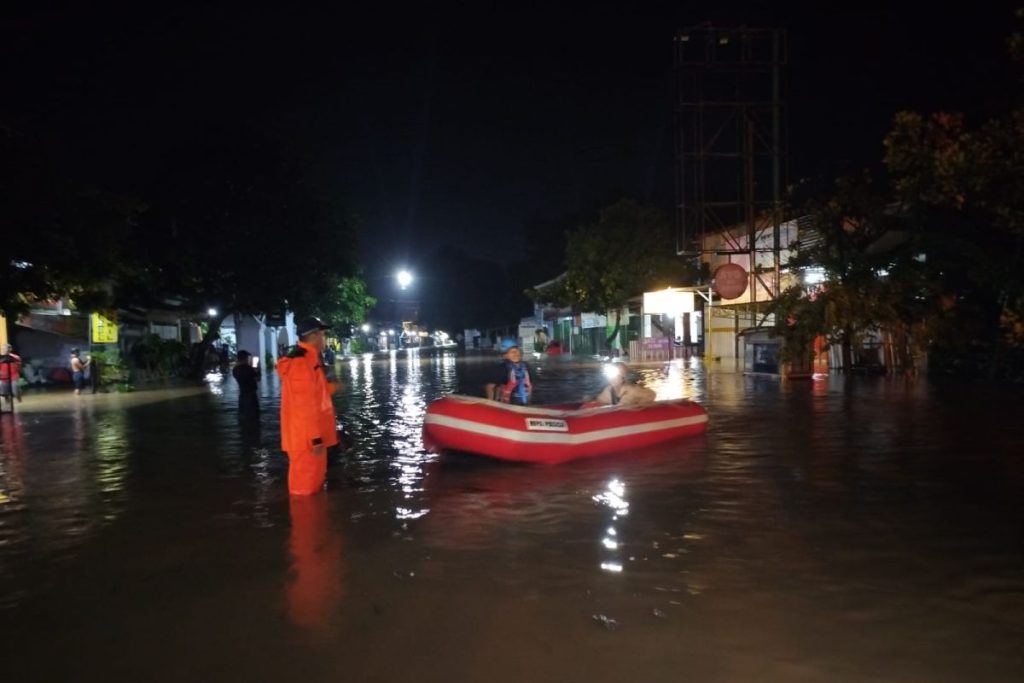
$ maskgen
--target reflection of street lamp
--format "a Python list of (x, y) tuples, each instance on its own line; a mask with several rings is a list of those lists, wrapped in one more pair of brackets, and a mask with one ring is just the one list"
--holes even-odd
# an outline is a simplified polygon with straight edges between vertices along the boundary
[(405, 270), (400, 270), (396, 275), (397, 280), (400, 288), (404, 290), (412, 283), (413, 277), (409, 272)]

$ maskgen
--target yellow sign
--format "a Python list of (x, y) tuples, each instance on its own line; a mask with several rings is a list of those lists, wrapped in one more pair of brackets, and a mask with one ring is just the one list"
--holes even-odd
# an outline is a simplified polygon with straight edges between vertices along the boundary
[(97, 313), (91, 313), (91, 320), (92, 343), (98, 344), (117, 343), (118, 339), (118, 330), (116, 317), (109, 318)]

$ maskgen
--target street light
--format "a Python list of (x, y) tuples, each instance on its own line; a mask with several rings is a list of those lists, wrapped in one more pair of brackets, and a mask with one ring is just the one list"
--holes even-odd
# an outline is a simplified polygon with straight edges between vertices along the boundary
[(401, 289), (405, 289), (411, 284), (413, 280), (413, 276), (409, 272), (405, 270), (400, 270), (396, 275), (397, 280), (399, 285)]
[(370, 327), (368, 324), (364, 323), (363, 325), (362, 323), (361, 329), (364, 334), (368, 333), (370, 329)]

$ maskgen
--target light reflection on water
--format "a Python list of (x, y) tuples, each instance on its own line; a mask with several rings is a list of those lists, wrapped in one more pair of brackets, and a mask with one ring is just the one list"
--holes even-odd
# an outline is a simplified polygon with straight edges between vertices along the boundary
[(111, 411), (96, 418), (95, 443), (94, 449), (96, 460), (95, 470), (97, 490), (101, 497), (104, 513), (104, 521), (113, 522), (120, 513), (125, 493), (126, 481), (129, 475), (129, 452), (127, 438), (127, 414), (119, 411)]
[[(693, 361), (631, 366), (640, 381), (663, 398), (693, 398), (709, 408), (709, 434), (648, 450), (552, 467), (525, 467), (423, 452), (421, 426), (428, 403), (447, 393), (477, 393), (494, 360), (394, 354), (377, 360), (367, 356), (338, 363), (345, 389), (335, 400), (354, 447), (332, 455), (324, 504), (297, 509), (283, 492), (287, 466), (278, 446), (278, 384), (272, 372), (262, 378), (260, 417), (254, 425), (238, 416), (233, 381), (164, 403), (68, 407), (0, 418), (0, 609), (12, 610), (24, 621), (19, 643), (33, 653), (32, 637), (45, 631), (50, 646), (83, 637), (78, 666), (109, 651), (81, 625), (94, 618), (114, 625), (122, 659), (144, 651), (143, 638), (173, 645), (176, 633), (229, 634), (240, 619), (252, 625), (244, 658), (210, 648), (209, 665), (229, 663), (236, 674), (281, 673), (296, 661), (274, 647), (295, 628), (333, 644), (304, 663), (329, 674), (343, 657), (356, 678), (400, 679), (416, 672), (393, 656), (393, 633), (417, 634), (402, 641), (405, 652), (441, 676), (473, 670), (492, 680), (539, 679), (539, 669), (560, 680), (666, 680), (665, 671), (688, 671), (698, 680), (830, 680), (871, 678), (881, 651), (895, 679), (927, 680), (1010, 680), (1020, 670), (1019, 637), (1024, 630), (1024, 570), (1020, 501), (1024, 498), (1024, 430), (1010, 401), (990, 388), (955, 394), (929, 383), (834, 379), (790, 383), (705, 370)], [(594, 393), (602, 380), (598, 363), (576, 359), (534, 360), (538, 402), (566, 402)], [(557, 652), (530, 659), (499, 643), (560, 643)], [(96, 603), (90, 591), (107, 580), (127, 592)], [(139, 634), (128, 627), (142, 612), (161, 615)], [(55, 573), (66, 577), (66, 585), (45, 580)], [(186, 607), (169, 609), (164, 593)], [(33, 619), (59, 612), (64, 620)]]
[(608, 482), (606, 490), (593, 496), (594, 501), (608, 508), (611, 512), (611, 523), (606, 532), (606, 536), (601, 540), (604, 550), (608, 551), (600, 564), (601, 570), (617, 573), (622, 572), (624, 567), (620, 551), (621, 542), (617, 528), (613, 525), (629, 513), (629, 505), (625, 496), (625, 484), (617, 478)]

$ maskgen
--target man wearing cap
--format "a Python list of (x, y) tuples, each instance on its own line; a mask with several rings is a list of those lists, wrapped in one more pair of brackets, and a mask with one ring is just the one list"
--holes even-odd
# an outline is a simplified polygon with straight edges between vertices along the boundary
[(331, 398), (338, 386), (328, 381), (322, 362), (322, 354), (326, 344), (325, 330), (331, 329), (318, 318), (312, 317), (303, 320), (296, 326), (300, 341), (278, 361), (276, 369), (282, 384), (281, 411), (281, 431), (282, 447), (289, 457), (289, 492), (294, 495), (310, 495), (322, 489), (326, 472), (327, 448), (338, 443), (335, 412)]

